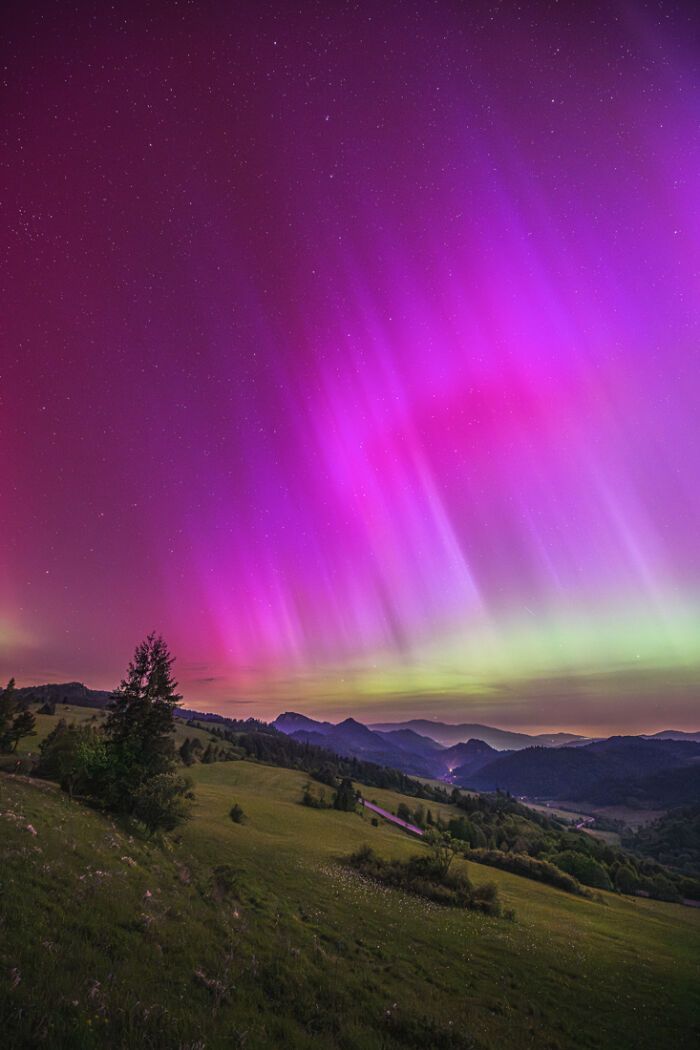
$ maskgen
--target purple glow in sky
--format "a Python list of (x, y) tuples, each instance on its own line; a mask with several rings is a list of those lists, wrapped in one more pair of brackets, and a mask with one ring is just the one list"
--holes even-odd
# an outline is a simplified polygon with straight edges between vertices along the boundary
[(431, 717), (583, 731), (697, 728), (700, 679), (700, 80), (700, 19), (693, 3), (606, 3), (278, 3), (12, 4), (5, 44), (0, 566), (0, 671), (24, 682), (77, 679), (106, 688), (116, 683), (137, 640), (156, 626), (177, 654), (179, 677), (188, 705), (267, 717), (288, 706), (327, 717)]

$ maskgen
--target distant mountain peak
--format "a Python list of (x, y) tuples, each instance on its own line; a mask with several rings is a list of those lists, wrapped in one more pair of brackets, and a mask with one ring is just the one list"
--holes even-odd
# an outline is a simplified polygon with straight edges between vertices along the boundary
[(370, 724), (369, 728), (375, 731), (388, 732), (403, 730), (411, 730), (421, 735), (426, 736), (447, 747), (466, 742), (474, 738), (484, 741), (491, 746), (499, 750), (521, 749), (536, 744), (548, 745), (572, 742), (580, 739), (573, 734), (559, 734), (534, 736), (520, 732), (505, 730), (476, 723), (451, 724), (427, 719), (412, 719), (406, 721), (391, 723)]
[(473, 737), (468, 740), (464, 745), (465, 753), (470, 752), (482, 754), (497, 751), (493, 747), (481, 739)]

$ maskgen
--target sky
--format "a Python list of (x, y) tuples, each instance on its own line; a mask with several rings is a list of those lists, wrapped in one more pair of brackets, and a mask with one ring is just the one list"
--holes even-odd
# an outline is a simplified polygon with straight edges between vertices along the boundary
[(700, 79), (700, 15), (691, 3), (616, 2), (252, 2), (38, 3), (11, 3), (3, 40), (0, 404), (0, 674), (24, 684), (78, 680), (102, 689), (116, 686), (137, 643), (152, 628), (167, 638), (187, 706), (263, 718), (290, 708), (323, 717), (380, 720), (426, 717), (536, 730), (631, 731), (700, 727)]

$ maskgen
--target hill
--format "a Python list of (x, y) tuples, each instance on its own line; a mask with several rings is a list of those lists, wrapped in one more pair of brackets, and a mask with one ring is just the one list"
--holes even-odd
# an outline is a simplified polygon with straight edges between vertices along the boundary
[(622, 804), (630, 807), (650, 810), (655, 809), (671, 809), (700, 803), (700, 762), (696, 762), (662, 770), (645, 776), (630, 776), (621, 780), (613, 776), (590, 788), (588, 795), (593, 804), (603, 806)]
[[(346, 870), (341, 859), (367, 842), (383, 857), (406, 858), (423, 847), (391, 826), (348, 813), (309, 809), (299, 804), (306, 774), (241, 761), (195, 766), (196, 818), (167, 849), (143, 841), (51, 788), (0, 777), (0, 1018), (5, 1046), (151, 1048), (245, 1046), (249, 1050), (393, 1050), (431, 1047), (449, 1050), (517, 1050), (547, 1046), (567, 1050), (656, 1050), (657, 1046), (694, 1047), (698, 1034), (697, 958), (700, 952), (700, 914), (674, 905), (602, 894), (605, 903), (579, 898), (505, 872), (488, 870), (506, 905), (516, 909), (516, 922), (438, 907), (376, 885)], [(233, 800), (241, 804), (248, 821), (238, 826), (227, 818)], [(379, 803), (396, 809), (403, 796), (382, 791)]]
[[(499, 788), (534, 799), (562, 799), (598, 806), (618, 806), (659, 810), (700, 801), (700, 744), (690, 735), (668, 730), (650, 737), (615, 737), (592, 741), (562, 733), (536, 737), (466, 723), (454, 726), (422, 720), (370, 727), (350, 717), (335, 725), (294, 712), (284, 712), (269, 725), (255, 719), (237, 720), (218, 714), (179, 709), (178, 719), (221, 738), (240, 732), (275, 734), (338, 755), (388, 767), (423, 780), (442, 779), (461, 786), (490, 791)], [(36, 705), (36, 711), (64, 713), (67, 697), (76, 698), (69, 706), (104, 711), (111, 693), (89, 689), (81, 683), (28, 687), (19, 691), (23, 699)], [(448, 745), (416, 729), (423, 727), (439, 736), (465, 736), (469, 739)], [(507, 740), (514, 746), (505, 749)]]
[(500, 753), (483, 741), (476, 739), (471, 739), (466, 743), (456, 745), (445, 753), (450, 757), (450, 766), (448, 771), (451, 775), (451, 779), (459, 784), (499, 757)]
[(435, 757), (437, 752), (444, 752), (445, 750), (442, 745), (428, 737), (419, 734), (409, 729), (384, 732), (380, 731), (375, 731), (377, 735), (386, 740), (389, 744), (414, 754)]
[(20, 688), (16, 690), (17, 697), (22, 701), (53, 705), (69, 704), (73, 706), (89, 707), (103, 709), (107, 707), (112, 696), (111, 691), (99, 690), (92, 689), (79, 682), (70, 682), (57, 684), (45, 684)]
[(294, 712), (284, 712), (275, 719), (271, 724), (276, 730), (290, 735), (296, 732), (312, 732), (324, 735), (334, 730), (336, 726), (332, 723), (318, 721), (301, 714)]
[(672, 811), (656, 821), (647, 825), (624, 837), (624, 846), (642, 855), (654, 857), (658, 861), (694, 876), (700, 876), (700, 805), (694, 805)]
[(552, 747), (572, 742), (581, 738), (575, 734), (561, 733), (533, 735), (505, 730), (479, 724), (452, 724), (424, 719), (414, 719), (403, 722), (370, 724), (369, 728), (376, 731), (385, 732), (401, 729), (410, 729), (422, 735), (427, 736), (447, 747), (475, 738), (485, 742), (495, 749), (500, 750), (506, 749), (515, 750), (536, 745)]
[(601, 804), (625, 803), (661, 808), (700, 800), (695, 794), (700, 787), (700, 744), (690, 741), (652, 740), (636, 737), (615, 737), (586, 745), (556, 749), (530, 748), (500, 756), (474, 772), (467, 771), (458, 782), (478, 790), (506, 790), (516, 795), (537, 798), (584, 800)]
[[(21, 740), (16, 754), (0, 754), (0, 770), (17, 771), (18, 762), (21, 771), (27, 771), (38, 757), (39, 747), (42, 742), (62, 719), (68, 724), (92, 723), (97, 726), (102, 725), (107, 713), (105, 709), (99, 709), (89, 706), (60, 704), (53, 715), (42, 712), (43, 704), (36, 700), (32, 709), (36, 719), (35, 735)], [(176, 747), (180, 747), (187, 738), (198, 741), (203, 753), (209, 744), (221, 750), (222, 755), (232, 751), (230, 744), (219, 736), (214, 735), (209, 726), (194, 726), (178, 718), (176, 725), (174, 740)]]
[[(350, 717), (337, 724), (318, 721), (294, 712), (286, 712), (274, 720), (272, 727), (298, 740), (318, 746), (325, 746), (343, 755), (352, 755), (391, 766), (413, 775), (451, 779), (454, 771), (462, 765), (471, 772), (484, 762), (477, 761), (475, 748), (488, 748), (493, 757), (510, 742), (522, 748), (537, 738), (476, 725), (466, 726), (442, 727), (460, 738), (458, 742), (449, 745), (439, 739), (440, 732), (430, 735), (428, 730), (443, 724), (419, 720), (407, 724), (367, 726)], [(554, 746), (571, 737), (564, 734), (547, 737), (548, 746)], [(481, 731), (485, 736), (477, 737), (476, 730)], [(489, 742), (489, 738), (496, 741), (496, 748)]]
[[(316, 723), (297, 715), (286, 715), (272, 723), (276, 729), (280, 729), (293, 740), (328, 749), (340, 755), (353, 757), (398, 769), (411, 775), (434, 777), (440, 772), (433, 759), (435, 748), (425, 744), (417, 734), (403, 734), (397, 738), (395, 734), (383, 734), (374, 732), (351, 717), (336, 725), (328, 723)], [(313, 728), (296, 728), (311, 723)]]
[(681, 740), (700, 742), (700, 731), (694, 732), (671, 730), (665, 730), (652, 735), (647, 734), (643, 735), (645, 739), (656, 740)]

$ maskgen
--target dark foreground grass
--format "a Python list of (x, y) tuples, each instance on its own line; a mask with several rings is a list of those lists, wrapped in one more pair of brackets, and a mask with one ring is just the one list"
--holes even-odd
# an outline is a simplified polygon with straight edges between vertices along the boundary
[[(277, 1047), (352, 1050), (448, 1048), (479, 1050), (694, 1047), (699, 1037), (700, 914), (677, 906), (603, 895), (605, 903), (583, 900), (500, 871), (488, 871), (505, 906), (516, 909), (517, 922), (440, 906), (366, 880), (344, 868), (341, 859), (367, 842), (383, 857), (406, 860), (421, 846), (387, 825), (376, 827), (360, 816), (300, 806), (304, 774), (239, 762), (195, 767), (197, 814), (177, 844), (150, 845), (52, 789), (0, 777), (0, 1040), (3, 1047), (183, 1049)], [(246, 811), (247, 823), (234, 824), (228, 814), (235, 801)], [(478, 880), (486, 869), (464, 866)]]

